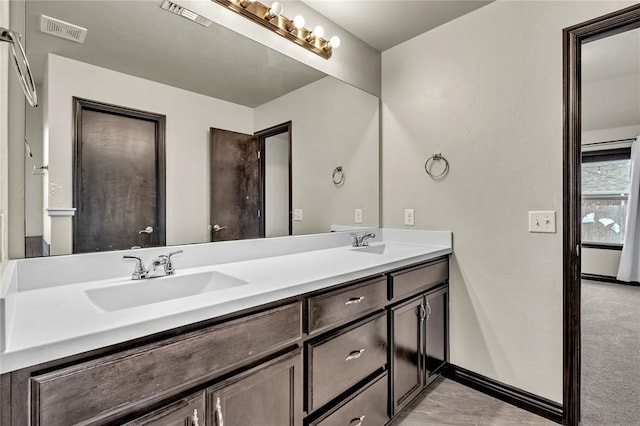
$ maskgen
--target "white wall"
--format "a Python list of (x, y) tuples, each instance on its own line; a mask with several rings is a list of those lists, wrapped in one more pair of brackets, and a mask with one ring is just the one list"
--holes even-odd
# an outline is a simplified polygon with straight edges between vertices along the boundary
[[(562, 399), (562, 29), (631, 4), (615, 2), (498, 1), (393, 48), (383, 53), (382, 95), (383, 159), (383, 226), (403, 228), (403, 208), (415, 208), (416, 228), (454, 231), (454, 253), (451, 264), (451, 363), (558, 402)], [(558, 234), (528, 234), (526, 212), (530, 210), (557, 210)], [(431, 180), (424, 172), (424, 162), (431, 154), (441, 152), (451, 162), (451, 171), (442, 181)]]
[[(354, 209), (363, 208), (363, 226), (377, 227), (379, 223), (379, 105), (378, 98), (330, 77), (326, 77), (256, 108), (254, 118), (256, 130), (264, 129), (292, 120), (293, 209), (303, 209), (303, 222), (293, 221), (293, 231), (295, 235), (330, 231), (331, 224), (354, 225)], [(345, 182), (340, 186), (333, 185), (332, 172), (337, 165), (344, 166)]]
[[(43, 107), (38, 108), (27, 108), (25, 112), (26, 116), (26, 138), (32, 151), (33, 158), (25, 154), (25, 234), (27, 237), (32, 236), (43, 236), (43, 184), (44, 178), (40, 175), (33, 175), (33, 167), (40, 167), (44, 165), (42, 140), (43, 134), (42, 130), (43, 128), (42, 117)], [(42, 94), (42, 87), (38, 86), (37, 93)]]
[[(73, 96), (129, 107), (166, 115), (166, 221), (166, 239), (168, 245), (209, 241), (209, 128), (214, 127), (246, 133), (253, 133), (253, 116), (252, 109), (242, 106), (61, 57), (49, 53), (45, 99), (49, 100), (44, 115), (45, 126), (44, 143), (49, 155), (48, 192), (48, 207), (72, 207), (72, 162), (73, 154), (72, 125), (73, 121), (72, 100)], [(52, 254), (70, 253), (72, 247), (71, 218), (54, 218), (50, 239)]]
[(583, 248), (582, 251), (581, 267), (582, 273), (606, 276), (616, 278), (619, 266), (621, 254), (620, 250), (595, 249), (593, 248)]
[[(582, 62), (582, 142), (584, 151), (591, 151), (603, 149), (612, 149), (632, 146), (629, 141), (612, 144), (588, 145), (593, 143), (635, 138), (640, 134), (640, 75), (638, 71), (638, 54), (640, 29), (588, 43), (583, 47), (582, 56), (589, 58), (603, 58), (595, 63), (594, 59)], [(617, 276), (621, 253), (619, 250), (584, 248), (581, 263), (582, 273), (613, 277)], [(618, 54), (610, 58), (613, 51)]]
[(265, 143), (265, 208), (265, 237), (285, 236), (289, 235), (289, 135), (288, 132), (266, 138)]

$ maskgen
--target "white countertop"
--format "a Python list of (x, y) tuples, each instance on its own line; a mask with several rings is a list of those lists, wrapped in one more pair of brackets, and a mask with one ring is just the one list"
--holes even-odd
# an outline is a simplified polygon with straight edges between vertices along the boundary
[[(0, 374), (110, 345), (264, 304), (445, 255), (452, 253), (450, 232), (439, 232), (437, 238), (431, 238), (428, 231), (378, 230), (383, 238), (378, 237), (372, 246), (386, 244), (386, 250), (382, 255), (354, 250), (348, 245), (315, 249), (310, 246), (307, 251), (224, 263), (183, 268), (176, 264), (176, 276), (208, 271), (216, 271), (247, 282), (247, 284), (156, 303), (108, 312), (102, 311), (88, 297), (85, 291), (117, 284), (135, 285), (140, 282), (121, 277), (47, 286), (27, 284), (21, 287), (19, 274), (13, 271), (17, 278), (17, 291), (13, 294), (5, 292), (4, 301), (4, 349), (0, 354)], [(3, 286), (8, 287), (11, 277), (3, 277)]]

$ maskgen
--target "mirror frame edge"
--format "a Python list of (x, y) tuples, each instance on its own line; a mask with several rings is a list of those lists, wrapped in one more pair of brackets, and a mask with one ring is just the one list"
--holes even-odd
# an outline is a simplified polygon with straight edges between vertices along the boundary
[(563, 30), (563, 265), (563, 400), (562, 425), (579, 425), (581, 416), (580, 380), (581, 368), (581, 314), (580, 310), (581, 261), (580, 255), (581, 237), (581, 71), (581, 44), (610, 36), (640, 27), (640, 3), (564, 29)]
[[(15, 78), (9, 75), (8, 94), (8, 136), (7, 159), (8, 184), (7, 195), (7, 228), (5, 232), (7, 255), (7, 260), (25, 258), (25, 250), (25, 171), (24, 140), (26, 136), (25, 121), (27, 102)], [(22, 34), (26, 49), (26, 39), (25, 35), (26, 25), (26, 0), (11, 0), (9, 6), (9, 20), (10, 26), (13, 30)], [(9, 74), (14, 74), (13, 70), (9, 69)]]

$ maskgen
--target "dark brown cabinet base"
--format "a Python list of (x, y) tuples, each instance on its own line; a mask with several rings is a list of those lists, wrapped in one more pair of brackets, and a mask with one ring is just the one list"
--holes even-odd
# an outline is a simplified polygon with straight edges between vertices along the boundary
[(167, 331), (161, 334), (28, 368), (0, 376), (0, 423), (4, 426), (54, 426), (75, 424), (94, 425), (118, 424), (152, 426), (282, 426), (383, 425), (391, 420), (437, 376), (448, 359), (448, 259), (443, 257), (429, 262), (392, 271), (284, 300), (204, 323)]
[(220, 426), (224, 425), (263, 426), (297, 426), (302, 424), (302, 397), (303, 393), (302, 384), (302, 357), (298, 349), (294, 354), (267, 364), (257, 369), (220, 385), (207, 390), (207, 416), (210, 421), (206, 424)]

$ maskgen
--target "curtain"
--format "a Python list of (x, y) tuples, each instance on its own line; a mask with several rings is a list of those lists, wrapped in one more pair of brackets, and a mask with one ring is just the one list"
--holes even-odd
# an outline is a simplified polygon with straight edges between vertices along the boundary
[(640, 146), (640, 135), (633, 144), (631, 151), (631, 164), (630, 189), (628, 201), (627, 213), (624, 239), (617, 279), (623, 281), (640, 281), (640, 218), (639, 214), (640, 206)]

